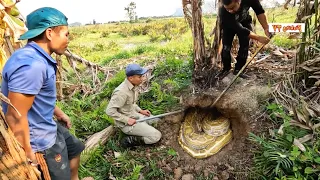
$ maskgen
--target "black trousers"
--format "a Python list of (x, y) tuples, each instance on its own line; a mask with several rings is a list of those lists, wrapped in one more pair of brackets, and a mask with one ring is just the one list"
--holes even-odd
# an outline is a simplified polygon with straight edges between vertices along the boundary
[[(230, 70), (231, 68), (231, 55), (230, 53), (234, 36), (237, 34), (238, 37), (240, 46), (238, 52), (237, 56), (236, 58), (237, 62), (235, 65), (235, 70), (239, 70), (245, 65), (248, 55), (249, 46), (249, 42), (250, 38), (248, 36), (244, 36), (238, 35), (235, 30), (224, 28), (223, 31), (223, 35), (222, 39), (223, 47), (221, 55), (223, 66), (223, 70)], [(246, 23), (242, 23), (242, 25), (252, 31), (252, 27), (250, 22)]]

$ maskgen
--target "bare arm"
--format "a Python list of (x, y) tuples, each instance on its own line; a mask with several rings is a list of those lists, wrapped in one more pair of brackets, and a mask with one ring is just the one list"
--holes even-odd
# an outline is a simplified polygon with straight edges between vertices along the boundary
[(19, 93), (11, 92), (9, 91), (8, 97), (13, 105), (14, 106), (16, 107), (21, 114), (21, 116), (19, 116), (15, 110), (9, 106), (8, 105), (8, 110), (6, 114), (6, 119), (10, 128), (14, 134), (14, 135), (20, 144), (21, 144), (25, 151), (27, 155), (33, 154), (31, 147), (30, 140), (30, 134), (28, 120), (28, 112), (30, 109), (33, 103), (35, 96), (33, 95), (27, 95)]
[(264, 14), (266, 13), (263, 13), (257, 16), (257, 17), (260, 23), (265, 31), (269, 29), (266, 15)]
[(265, 11), (262, 6), (259, 0), (252, 0), (251, 2), (251, 6), (257, 16), (258, 19), (260, 24), (261, 24), (264, 30), (266, 36), (268, 37), (270, 36), (269, 31), (267, 19), (265, 13)]
[(55, 105), (54, 114), (57, 118), (62, 117), (65, 113), (57, 106), (56, 107)]
[(70, 129), (72, 125), (71, 121), (68, 115), (67, 115), (57, 106), (55, 106), (54, 110), (54, 114), (56, 117), (58, 121), (65, 123), (66, 128)]

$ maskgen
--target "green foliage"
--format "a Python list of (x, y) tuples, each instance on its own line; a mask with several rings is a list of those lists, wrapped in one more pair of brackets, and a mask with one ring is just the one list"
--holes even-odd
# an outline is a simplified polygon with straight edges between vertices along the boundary
[(104, 44), (98, 43), (94, 45), (93, 50), (94, 51), (101, 51), (105, 50)]
[(107, 38), (110, 34), (110, 32), (108, 31), (103, 31), (101, 35), (102, 38)]
[[(250, 140), (251, 140), (259, 145), (259, 149), (255, 153), (254, 162), (254, 173), (256, 173), (258, 179), (289, 179), (317, 179), (320, 169), (320, 161), (319, 147), (318, 133), (314, 134), (309, 130), (303, 129), (299, 127), (293, 126), (289, 123), (292, 118), (284, 110), (282, 106), (273, 103), (266, 106), (270, 117), (275, 122), (283, 125), (282, 133), (278, 133), (278, 130), (274, 130), (272, 137), (260, 137), (250, 133)], [(300, 141), (311, 134), (316, 141), (307, 141), (302, 143), (302, 146), (304, 146), (305, 150), (294, 141)]]
[(114, 55), (109, 57), (102, 61), (103, 66), (104, 65), (108, 63), (113, 60), (123, 59), (127, 59), (133, 57), (133, 54), (130, 52), (126, 50), (124, 50)]
[(288, 122), (291, 118), (287, 115), (283, 107), (282, 106), (275, 103), (270, 103), (272, 104), (268, 104), (266, 108), (267, 108), (267, 110), (270, 115), (271, 120), (273, 120), (276, 124), (280, 124), (282, 121), (283, 120), (285, 121), (283, 122)]
[(171, 147), (168, 151), (168, 155), (175, 156), (177, 156), (177, 152), (173, 149)]
[(114, 77), (105, 83), (103, 90), (98, 97), (102, 99), (105, 98), (110, 99), (113, 92), (115, 88), (119, 86), (125, 79), (126, 77), (124, 69), (123, 71), (119, 71), (118, 73), (114, 75)]
[(115, 41), (111, 41), (107, 44), (106, 49), (116, 51), (120, 49), (120, 45), (116, 42)]
[(89, 153), (88, 156), (89, 157), (85, 164), (80, 164), (79, 171), (80, 177), (94, 177), (95, 180), (102, 180), (106, 179), (112, 165), (103, 155), (107, 151), (108, 147), (105, 147), (101, 146), (97, 148)]
[[(193, 43), (191, 31), (186, 21), (182, 18), (171, 18), (169, 19), (148, 19), (144, 22), (128, 23), (118, 23), (102, 25), (75, 27), (70, 28), (70, 37), (71, 41), (69, 47), (71, 51), (90, 61), (104, 65), (113, 66), (119, 65), (122, 67), (134, 60), (142, 65), (156, 64), (149, 92), (141, 94), (139, 104), (142, 108), (151, 110), (154, 115), (159, 114), (179, 108), (179, 98), (190, 85), (193, 66)], [(107, 179), (111, 174), (118, 179), (137, 179), (140, 173), (147, 179), (170, 179), (170, 175), (164, 173), (156, 162), (165, 158), (173, 159), (178, 155), (174, 149), (167, 149), (159, 150), (152, 148), (150, 157), (146, 157), (146, 149), (131, 151), (125, 151), (119, 145), (119, 136), (113, 136), (106, 145), (94, 151), (89, 153), (89, 159), (85, 164), (81, 164), (80, 171), (81, 177), (91, 176), (97, 179)], [(267, 179), (276, 178), (289, 179), (294, 176), (309, 179), (317, 173), (319, 160), (317, 156), (319, 144), (315, 142), (307, 144), (307, 151), (303, 152), (292, 145), (295, 138), (301, 138), (310, 132), (293, 127), (285, 123), (284, 135), (271, 138), (260, 137), (256, 142), (261, 144), (261, 149), (256, 154), (258, 166), (255, 173), (260, 173)], [(103, 129), (114, 121), (105, 115), (105, 109), (114, 89), (125, 79), (125, 72), (121, 70), (105, 83), (102, 92), (85, 98), (79, 93), (66, 102), (58, 102), (58, 106), (62, 108), (71, 118), (73, 125), (71, 132), (82, 139), (86, 138), (90, 135)], [(268, 104), (267, 109), (272, 120), (277, 124), (288, 122), (290, 117), (282, 107), (275, 104)], [(281, 11), (271, 11), (275, 16), (278, 22), (293, 22), (296, 13), (291, 8), (288, 14)], [(287, 47), (293, 47), (295, 42), (279, 34), (272, 39), (275, 44)], [(212, 30), (212, 26), (215, 22), (215, 16), (204, 16), (204, 23), (206, 35)], [(69, 82), (76, 82), (75, 73), (67, 74)], [(206, 178), (199, 174), (196, 179), (213, 179), (213, 174)], [(82, 82), (92, 84), (92, 78), (84, 78)], [(103, 83), (105, 78), (103, 73), (99, 73), (98, 77)], [(274, 169), (261, 167), (263, 161)], [(121, 152), (122, 156), (115, 158), (113, 152)], [(132, 49), (127, 48), (127, 44), (134, 45)], [(80, 71), (85, 73), (85, 68), (80, 66)], [(264, 170), (271, 173), (265, 175)], [(270, 10), (266, 11), (270, 14)]]
[(109, 124), (113, 122), (105, 113), (105, 109), (107, 104), (107, 101), (102, 101), (97, 104), (96, 103), (92, 103), (90, 98), (80, 99), (82, 98), (74, 98), (67, 102), (59, 102), (58, 105), (71, 119), (73, 125), (72, 129), (74, 130), (74, 134), (78, 137), (81, 138), (85, 138), (86, 136), (94, 134), (94, 133), (102, 130), (108, 126)]
[(138, 55), (140, 55), (147, 52), (156, 51), (156, 48), (153, 46), (141, 45), (137, 47), (133, 50), (133, 54)]
[[(140, 174), (143, 174), (146, 180), (159, 179), (163, 179), (170, 176), (165, 174), (161, 169), (157, 162), (162, 161), (166, 154), (170, 150), (166, 148), (162, 149), (156, 149), (147, 153), (145, 148), (139, 148), (134, 151), (128, 151), (121, 148), (118, 143), (120, 135), (115, 134), (117, 135), (112, 137), (105, 146), (100, 146), (93, 151), (89, 152), (88, 151), (89, 157), (85, 164), (82, 164), (80, 168), (80, 177), (91, 176), (98, 180), (103, 179), (110, 179), (110, 177), (115, 177), (116, 179), (123, 180), (139, 179)], [(114, 152), (120, 153), (119, 157), (114, 157)]]
[(177, 105), (179, 101), (179, 96), (182, 92), (184, 88), (185, 89), (190, 85), (191, 81), (192, 69), (190, 65), (190, 61), (186, 61), (178, 59), (169, 56), (166, 60), (160, 63), (155, 67), (154, 74), (156, 78), (153, 82), (152, 80), (150, 91), (141, 95), (140, 100), (140, 107), (151, 110), (153, 114), (158, 114), (165, 113), (168, 109), (178, 108)]

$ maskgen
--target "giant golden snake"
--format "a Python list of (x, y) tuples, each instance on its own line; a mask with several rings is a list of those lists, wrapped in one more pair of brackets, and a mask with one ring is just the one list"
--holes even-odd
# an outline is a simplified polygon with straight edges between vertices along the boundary
[(230, 128), (230, 121), (226, 118), (222, 116), (215, 117), (210, 113), (205, 113), (197, 109), (193, 109), (186, 113), (185, 119), (180, 128), (178, 140), (179, 143), (184, 150), (193, 157), (198, 158), (205, 158), (213, 155), (220, 151), (223, 147), (231, 141), (232, 137), (232, 132)]

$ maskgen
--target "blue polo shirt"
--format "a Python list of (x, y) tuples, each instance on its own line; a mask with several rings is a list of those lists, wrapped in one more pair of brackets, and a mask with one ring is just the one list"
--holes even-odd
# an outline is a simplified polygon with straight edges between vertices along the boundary
[[(31, 108), (28, 113), (28, 118), (30, 133), (30, 141), (32, 149), (35, 152), (46, 150), (54, 145), (56, 139), (57, 129), (56, 123), (53, 119), (53, 115), (56, 101), (56, 61), (34, 42), (30, 42), (26, 46), (15, 51), (6, 63), (3, 69), (1, 90), (4, 95), (8, 97), (8, 91), (25, 94), (35, 95), (35, 98)], [(6, 113), (8, 107), (6, 103), (2, 103), (4, 113)]]

